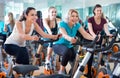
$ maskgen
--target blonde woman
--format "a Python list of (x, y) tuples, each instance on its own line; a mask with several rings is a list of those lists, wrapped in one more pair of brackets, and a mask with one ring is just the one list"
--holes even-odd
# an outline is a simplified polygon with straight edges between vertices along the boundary
[[(45, 29), (45, 33), (46, 32), (50, 34), (54, 34), (53, 35), (57, 34), (58, 30), (57, 21), (56, 14), (57, 16), (57, 11), (55, 7), (51, 6), (50, 8), (49, 6), (48, 13), (48, 17), (44, 19), (43, 20), (43, 24)], [(51, 65), (50, 58), (53, 50), (52, 49), (53, 43), (49, 43), (47, 50), (46, 64), (50, 63), (49, 64), (51, 69)], [(48, 67), (45, 68), (48, 69)]]
[(80, 34), (81, 33), (83, 37), (89, 40), (93, 40), (94, 39), (91, 35), (87, 33), (81, 25), (82, 24), (78, 23), (79, 18), (78, 14), (79, 15), (77, 11), (73, 9), (70, 9), (67, 16), (67, 20), (65, 21), (61, 21), (58, 26), (59, 26), (59, 31), (62, 35), (62, 37), (56, 42), (55, 43), (53, 46), (53, 49), (55, 53), (61, 56), (62, 56), (61, 64), (60, 69), (58, 73), (61, 74), (65, 74), (65, 68), (69, 60), (70, 61), (74, 61), (76, 54), (73, 47), (72, 43), (76, 43), (77, 39), (75, 37), (78, 30)]
[(4, 29), (5, 33), (6, 31), (8, 36), (12, 33), (15, 23), (15, 20), (12, 12), (9, 12), (8, 15), (8, 20), (5, 24)]

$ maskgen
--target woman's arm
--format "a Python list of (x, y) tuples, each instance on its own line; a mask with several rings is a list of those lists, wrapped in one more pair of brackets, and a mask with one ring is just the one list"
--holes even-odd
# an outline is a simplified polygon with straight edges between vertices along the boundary
[(94, 40), (95, 37), (92, 36), (84, 30), (85, 29), (81, 26), (79, 29), (79, 31), (85, 39), (92, 40)]
[(95, 39), (96, 35), (93, 31), (92, 24), (90, 23), (88, 23), (88, 29), (90, 34), (91, 34)]
[(48, 24), (48, 21), (46, 17), (44, 20), (43, 18), (43, 25), (48, 32), (49, 34), (53, 34), (52, 33)]
[(104, 30), (106, 34), (107, 35), (111, 35), (108, 29), (108, 24), (106, 24), (108, 23), (104, 24)]
[(73, 37), (71, 37), (69, 36), (64, 28), (59, 28), (60, 32), (64, 38), (72, 43), (74, 43), (78, 40)]
[(8, 30), (6, 23), (3, 29), (4, 32), (7, 32)]
[(35, 29), (42, 37), (47, 38), (53, 39), (57, 39), (58, 35), (53, 35), (45, 33), (39, 26), (37, 23), (34, 23)]

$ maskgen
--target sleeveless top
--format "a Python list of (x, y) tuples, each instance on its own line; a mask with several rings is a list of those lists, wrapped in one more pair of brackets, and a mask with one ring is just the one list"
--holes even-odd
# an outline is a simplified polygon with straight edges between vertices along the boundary
[[(57, 21), (55, 21), (55, 27), (50, 29), (52, 30), (51, 31), (53, 35), (56, 35), (58, 32), (58, 28)], [(47, 33), (48, 33), (46, 28), (45, 31)], [(49, 25), (49, 22), (48, 23)]]
[[(21, 47), (25, 47), (26, 45), (26, 40), (22, 39), (16, 27), (16, 24), (10, 36), (6, 39), (5, 44), (13, 44), (17, 45)], [(28, 34), (29, 35), (31, 35), (34, 29), (34, 25), (32, 24), (30, 31)], [(25, 22), (23, 20), (22, 25), (23, 30), (25, 33)]]

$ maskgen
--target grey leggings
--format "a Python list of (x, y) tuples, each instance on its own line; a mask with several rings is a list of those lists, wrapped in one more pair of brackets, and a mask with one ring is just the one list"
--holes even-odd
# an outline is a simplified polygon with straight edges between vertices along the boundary
[(61, 56), (62, 56), (62, 58), (61, 65), (66, 66), (69, 60), (70, 61), (74, 61), (76, 55), (76, 51), (75, 53), (73, 46), (72, 48), (69, 48), (64, 45), (59, 44), (55, 44), (54, 46), (53, 44), (53, 51), (57, 54)]

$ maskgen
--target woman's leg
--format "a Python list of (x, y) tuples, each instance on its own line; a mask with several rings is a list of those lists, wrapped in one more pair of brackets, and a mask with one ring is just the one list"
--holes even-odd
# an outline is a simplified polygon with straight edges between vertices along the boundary
[(12, 44), (6, 44), (5, 43), (4, 48), (7, 54), (8, 53), (10, 55), (17, 57), (16, 58), (16, 63), (19, 64), (29, 64), (29, 57), (26, 47), (20, 47), (16, 45)]
[(87, 76), (88, 78), (92, 78), (92, 72), (91, 74), (92, 70), (91, 70), (93, 59), (93, 54), (92, 54), (87, 64), (88, 64), (87, 68), (88, 66), (88, 71)]
[(53, 48), (54, 52), (59, 55), (62, 56), (61, 64), (60, 69), (60, 71), (64, 72), (65, 68), (66, 64), (67, 66), (68, 61), (69, 61), (75, 57), (73, 54), (73, 50), (70, 50), (72, 49), (65, 47), (67, 46), (61, 45), (54, 45)]
[(29, 64), (29, 56), (28, 51), (26, 47), (20, 47), (19, 51), (16, 56), (16, 63), (21, 64)]
[(46, 60), (50, 60), (51, 54), (52, 56), (52, 52), (53, 50), (52, 49), (53, 43), (50, 43), (47, 49), (47, 55)]

